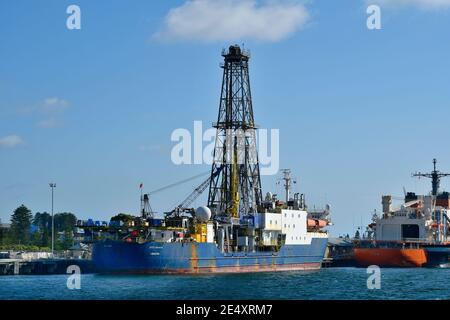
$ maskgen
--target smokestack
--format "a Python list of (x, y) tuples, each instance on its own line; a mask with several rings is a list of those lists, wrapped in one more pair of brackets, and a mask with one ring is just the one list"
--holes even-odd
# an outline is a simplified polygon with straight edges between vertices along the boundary
[(392, 196), (388, 195), (384, 195), (386, 196), (382, 196), (382, 204), (383, 212), (386, 216), (387, 215), (391, 212)]

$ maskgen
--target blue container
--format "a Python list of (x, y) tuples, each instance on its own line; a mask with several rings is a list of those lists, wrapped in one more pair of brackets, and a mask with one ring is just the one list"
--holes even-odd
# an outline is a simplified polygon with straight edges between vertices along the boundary
[(254, 227), (256, 228), (260, 228), (262, 225), (262, 215), (260, 214), (256, 214), (254, 217)]
[(120, 222), (118, 221), (110, 221), (109, 224), (110, 227), (118, 227), (120, 226)]
[(150, 219), (149, 224), (152, 226), (162, 226), (163, 222), (163, 219)]

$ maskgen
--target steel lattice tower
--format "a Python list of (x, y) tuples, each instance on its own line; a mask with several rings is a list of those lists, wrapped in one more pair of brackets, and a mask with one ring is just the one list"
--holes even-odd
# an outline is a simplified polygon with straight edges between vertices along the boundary
[(262, 197), (260, 174), (256, 143), (256, 130), (254, 120), (249, 75), (249, 54), (236, 45), (229, 47), (228, 53), (224, 50), (221, 55), (224, 57), (223, 74), (218, 120), (214, 126), (217, 130), (214, 154), (214, 161), (212, 165), (208, 199), (208, 207), (212, 209), (214, 215), (238, 218), (240, 216), (256, 212), (261, 203)]

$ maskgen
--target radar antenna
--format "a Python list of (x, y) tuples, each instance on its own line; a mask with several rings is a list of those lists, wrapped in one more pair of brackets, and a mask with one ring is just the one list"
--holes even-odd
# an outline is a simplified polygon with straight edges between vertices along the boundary
[(438, 194), (440, 185), (440, 178), (450, 176), (450, 173), (442, 173), (436, 169), (437, 160), (433, 158), (433, 164), (434, 168), (432, 172), (430, 173), (424, 173), (418, 172), (412, 175), (413, 177), (417, 177), (419, 178), (423, 177), (432, 179), (432, 195), (435, 196)]

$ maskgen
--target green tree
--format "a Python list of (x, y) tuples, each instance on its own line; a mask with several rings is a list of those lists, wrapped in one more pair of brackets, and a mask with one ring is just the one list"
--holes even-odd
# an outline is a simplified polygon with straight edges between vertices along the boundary
[(56, 250), (67, 250), (73, 246), (74, 244), (73, 237), (73, 233), (71, 232), (61, 232), (58, 237), (57, 242), (56, 240), (55, 246)]
[(6, 245), (10, 243), (8, 228), (4, 227), (2, 227), (2, 223), (0, 219), (0, 245)]
[(30, 210), (23, 204), (15, 210), (11, 217), (11, 223), (10, 236), (12, 241), (16, 244), (25, 244), (23, 245), (29, 244), (30, 240), (30, 230), (32, 218), (32, 214)]
[(59, 213), (55, 214), (54, 219), (55, 228), (55, 232), (73, 232), (76, 226), (77, 219), (75, 215), (71, 213), (65, 212), (61, 213)]
[(76, 226), (77, 218), (74, 214), (68, 212), (59, 213), (55, 214), (54, 218), (55, 230), (55, 237), (56, 241), (55, 246), (58, 250), (66, 250), (73, 246), (73, 237)]
[(109, 220), (114, 221), (119, 221), (126, 222), (134, 220), (135, 217), (134, 217), (131, 215), (123, 213), (120, 213), (115, 216), (114, 216)]
[(49, 213), (45, 212), (42, 213), (38, 212), (35, 215), (32, 223), (38, 228), (38, 232), (34, 235), (34, 239), (33, 240), (34, 244), (39, 246), (46, 247), (50, 246), (51, 244), (51, 225), (52, 221), (51, 216)]

